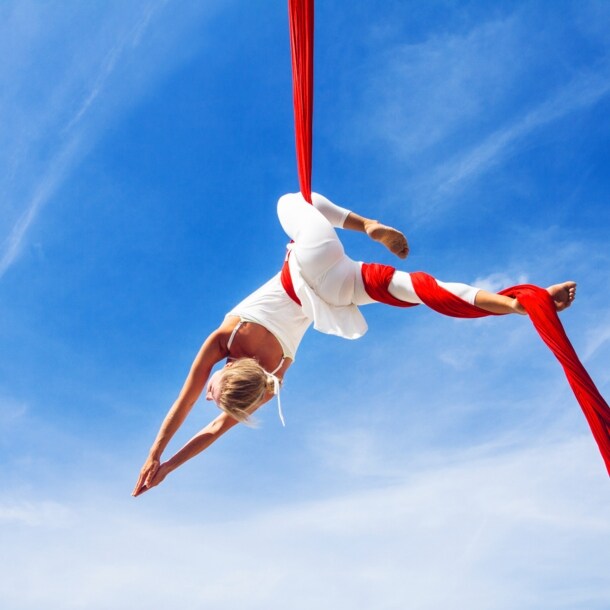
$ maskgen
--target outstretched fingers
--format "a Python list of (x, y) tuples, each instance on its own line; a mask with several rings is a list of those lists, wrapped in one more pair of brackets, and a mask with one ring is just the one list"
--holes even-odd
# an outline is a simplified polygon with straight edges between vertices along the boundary
[(141, 470), (138, 480), (132, 494), (132, 496), (136, 497), (145, 491), (146, 491), (152, 486), (151, 484), (160, 467), (160, 460), (148, 458)]
[(146, 491), (145, 476), (147, 475), (143, 474), (140, 474), (139, 478), (132, 492), (132, 497), (136, 497), (145, 491)]

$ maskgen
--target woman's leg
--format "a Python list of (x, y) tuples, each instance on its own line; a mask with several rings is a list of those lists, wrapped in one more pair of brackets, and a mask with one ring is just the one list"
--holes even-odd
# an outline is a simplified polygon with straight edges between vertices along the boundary
[[(524, 313), (516, 299), (493, 293), (462, 283), (441, 281), (435, 278), (437, 285), (470, 304), (495, 314)], [(394, 274), (388, 288), (391, 295), (403, 301), (414, 303), (423, 303), (415, 291), (411, 279), (410, 274), (397, 270)]]
[[(494, 293), (462, 283), (448, 282), (443, 282), (434, 278), (437, 285), (466, 302), (494, 314), (526, 313), (517, 299)], [(416, 304), (424, 302), (415, 291), (410, 274), (388, 267), (392, 273), (390, 282), (385, 284), (387, 292), (390, 296), (403, 302)], [(546, 288), (553, 299), (557, 310), (561, 311), (571, 305), (576, 295), (576, 282), (568, 281)], [(368, 295), (366, 283), (372, 279), (361, 275), (356, 283), (356, 298), (355, 303), (359, 305), (377, 302)], [(379, 284), (374, 287), (379, 290)]]
[[(400, 300), (412, 303), (422, 303), (422, 301), (416, 293), (409, 273), (396, 270), (388, 287), (390, 294)], [(443, 288), (470, 304), (475, 304), (479, 289), (463, 283), (451, 282), (443, 282), (435, 278), (436, 283)]]
[(290, 239), (294, 242), (291, 246), (292, 251), (297, 257), (307, 280), (311, 282), (324, 273), (344, 255), (344, 249), (331, 223), (314, 207), (306, 202), (299, 193), (283, 195), (278, 201), (278, 216), (282, 227)]
[(322, 212), (330, 215), (333, 221), (339, 223), (350, 213), (320, 196), (313, 198), (321, 206), (322, 211), (307, 203), (300, 194), (289, 194), (281, 197), (278, 202), (278, 217), (283, 228), (294, 243), (289, 246), (299, 265), (299, 272), (309, 286), (325, 301), (330, 304), (343, 306), (352, 303), (355, 277), (359, 274), (358, 265), (346, 256), (342, 245), (331, 223)]
[(334, 228), (343, 228), (345, 220), (351, 212), (350, 210), (335, 204), (321, 194), (312, 191), (312, 204), (331, 224)]

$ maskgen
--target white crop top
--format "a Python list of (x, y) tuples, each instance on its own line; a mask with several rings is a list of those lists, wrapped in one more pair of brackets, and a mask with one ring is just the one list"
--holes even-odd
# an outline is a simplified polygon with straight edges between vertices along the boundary
[(290, 358), (294, 361), (297, 349), (312, 320), (305, 315), (302, 308), (290, 298), (281, 284), (280, 273), (278, 273), (261, 287), (247, 297), (231, 310), (227, 315), (240, 317), (242, 321), (250, 321), (262, 325), (276, 337), (283, 349), (284, 357)]

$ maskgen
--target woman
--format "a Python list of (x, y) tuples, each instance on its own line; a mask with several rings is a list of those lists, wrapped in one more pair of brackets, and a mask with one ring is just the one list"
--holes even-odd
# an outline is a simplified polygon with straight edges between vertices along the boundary
[[(409, 248), (405, 236), (399, 231), (335, 205), (323, 196), (313, 193), (311, 206), (298, 194), (283, 195), (278, 202), (278, 215), (282, 226), (292, 241), (283, 270), (229, 312), (220, 326), (207, 338), (196, 357), (181, 392), (165, 417), (132, 494), (137, 496), (157, 485), (173, 470), (205, 449), (238, 422), (246, 422), (252, 413), (279, 392), (279, 386), (294, 358), (299, 343), (310, 324), (322, 332), (352, 339), (362, 336), (368, 328), (357, 306), (377, 302), (406, 306), (423, 303), (413, 285), (414, 275), (386, 266), (358, 263), (347, 257), (333, 227), (363, 232), (401, 258), (406, 258)], [(214, 365), (227, 358), (225, 366), (210, 378), (206, 398), (215, 402), (223, 412), (206, 426), (169, 460), (161, 462), (163, 452), (201, 394)], [(438, 289), (492, 314), (526, 313), (517, 300), (462, 284), (435, 281)], [(569, 306), (575, 298), (576, 283), (565, 282), (547, 288), (559, 312)]]

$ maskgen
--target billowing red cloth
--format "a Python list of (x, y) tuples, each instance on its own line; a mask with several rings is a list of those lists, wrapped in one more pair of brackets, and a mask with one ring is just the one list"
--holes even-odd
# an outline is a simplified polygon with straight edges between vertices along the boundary
[(305, 200), (311, 203), (312, 145), (313, 85), (314, 0), (289, 0), (288, 5), (292, 63), (293, 85), (293, 96), (297, 163), (299, 178), (300, 190)]
[[(610, 408), (599, 392), (591, 378), (579, 359), (567, 336), (559, 318), (552, 298), (546, 290), (533, 285), (519, 285), (501, 291), (499, 294), (516, 298), (526, 311), (540, 336), (559, 361), (577, 400), (581, 407), (598, 445), (607, 469), (610, 475)], [(433, 277), (421, 272), (411, 274), (414, 289), (423, 302), (437, 312), (454, 317), (471, 318), (494, 315), (466, 302), (439, 286)]]

